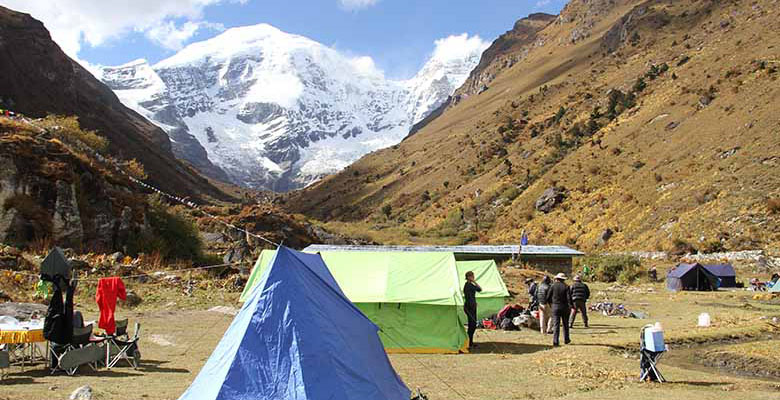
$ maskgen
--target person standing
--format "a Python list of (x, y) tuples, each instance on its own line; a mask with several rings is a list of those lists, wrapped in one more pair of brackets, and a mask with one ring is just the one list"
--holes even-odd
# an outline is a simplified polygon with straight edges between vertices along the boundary
[(651, 267), (648, 273), (648, 275), (650, 279), (652, 282), (656, 282), (658, 281), (657, 270), (655, 266)]
[(476, 293), (482, 291), (482, 289), (476, 281), (473, 271), (468, 271), (465, 275), (466, 281), (463, 290), (465, 300), (464, 305), (464, 313), (466, 314), (468, 322), (468, 327), (469, 349), (476, 347), (473, 338), (477, 324), (477, 310)]
[(588, 319), (586, 303), (590, 295), (589, 287), (584, 283), (583, 283), (580, 275), (576, 275), (574, 278), (574, 284), (570, 287), (573, 306), (570, 317), (570, 327), (573, 327), (575, 320), (578, 311), (582, 313), (582, 317), (585, 327), (588, 328)]
[(567, 278), (565, 274), (560, 273), (555, 276), (555, 281), (549, 290), (546, 296), (547, 302), (552, 308), (553, 330), (553, 346), (559, 346), (560, 331), (563, 326), (564, 344), (570, 344), (569, 319), (570, 311), (572, 307), (571, 300), (571, 294), (569, 286), (564, 282)]
[(539, 305), (539, 314), (540, 330), (541, 334), (548, 334), (552, 333), (551, 328), (551, 323), (552, 311), (546, 297), (551, 285), (551, 280), (549, 276), (545, 276), (542, 280), (537, 289), (537, 301)]
[(525, 283), (528, 287), (529, 300), (529, 304), (528, 309), (532, 311), (538, 309), (537, 295), (536, 297), (537, 291), (537, 283), (531, 278), (526, 278)]

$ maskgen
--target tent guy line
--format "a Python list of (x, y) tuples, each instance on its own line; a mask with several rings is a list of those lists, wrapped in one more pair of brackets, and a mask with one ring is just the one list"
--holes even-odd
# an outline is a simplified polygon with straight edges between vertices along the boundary
[(467, 400), (467, 398), (439, 375), (431, 368), (421, 360), (412, 352), (395, 340), (395, 338), (386, 331), (382, 329), (378, 324), (379, 331), (383, 333), (389, 339), (394, 342), (396, 346), (404, 351), (408, 355), (418, 363), (427, 371), (448, 388), (462, 399)]

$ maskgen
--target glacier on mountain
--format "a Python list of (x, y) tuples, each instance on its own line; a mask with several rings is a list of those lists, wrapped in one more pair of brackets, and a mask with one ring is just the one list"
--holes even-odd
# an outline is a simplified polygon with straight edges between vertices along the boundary
[(415, 77), (403, 81), (387, 79), (368, 57), (350, 58), (331, 48), (299, 35), (288, 34), (266, 24), (230, 29), (211, 39), (189, 45), (171, 57), (152, 66), (142, 59), (117, 67), (103, 67), (101, 79), (114, 90), (122, 102), (161, 127), (170, 136), (176, 156), (187, 161), (206, 175), (252, 188), (286, 191), (305, 186), (328, 174), (342, 169), (367, 153), (397, 144), (408, 134), (410, 127), (442, 104), (467, 78), (487, 44), (477, 37), (457, 36), (436, 43), (436, 51)]

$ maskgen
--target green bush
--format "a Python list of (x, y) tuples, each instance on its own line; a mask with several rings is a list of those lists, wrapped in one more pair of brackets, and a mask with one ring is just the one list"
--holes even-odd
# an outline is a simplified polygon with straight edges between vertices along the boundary
[(158, 195), (150, 199), (147, 213), (150, 229), (130, 239), (128, 245), (128, 251), (132, 254), (145, 253), (149, 254), (158, 253), (166, 260), (188, 260), (201, 261), (204, 257), (203, 246), (198, 229), (194, 222), (181, 212), (169, 207)]
[(641, 263), (638, 258), (630, 256), (590, 256), (581, 260), (581, 265), (586, 266), (590, 269), (589, 278), (597, 281), (606, 282), (618, 282), (622, 284), (628, 284), (633, 282), (640, 278), (642, 274)]

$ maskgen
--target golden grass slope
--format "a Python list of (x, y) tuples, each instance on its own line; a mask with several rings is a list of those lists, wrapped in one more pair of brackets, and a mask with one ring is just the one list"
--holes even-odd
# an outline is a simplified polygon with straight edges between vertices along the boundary
[[(524, 228), (536, 243), (564, 243), (584, 249), (670, 249), (686, 242), (701, 250), (767, 247), (780, 245), (780, 214), (774, 205), (780, 197), (780, 90), (780, 21), (777, 1), (573, 1), (567, 6), (557, 20), (543, 29), (520, 62), (499, 71), (483, 93), (468, 96), (400, 145), (368, 155), (340, 173), (290, 197), (289, 208), (319, 219), (357, 225), (373, 231), (393, 230), (392, 241), (517, 242)], [(547, 214), (535, 210), (534, 203), (546, 188), (556, 186), (565, 189), (566, 199)], [(605, 243), (599, 239), (608, 227), (615, 234)], [(634, 100), (620, 97), (633, 92)]]

